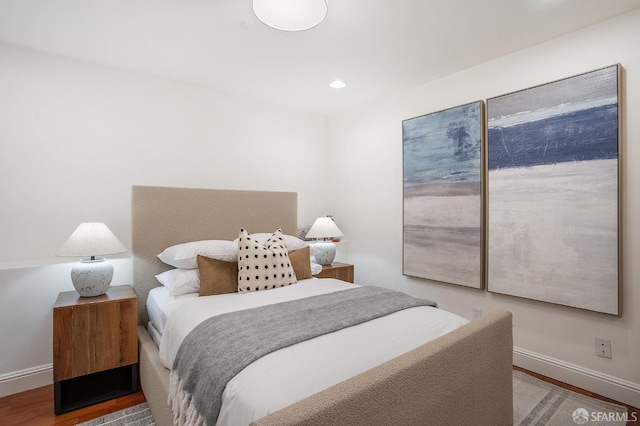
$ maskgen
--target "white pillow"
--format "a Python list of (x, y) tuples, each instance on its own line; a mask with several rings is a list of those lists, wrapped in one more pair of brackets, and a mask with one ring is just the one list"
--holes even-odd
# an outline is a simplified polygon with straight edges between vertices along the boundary
[[(283, 239), (288, 251), (289, 252), (297, 250), (305, 247), (310, 244), (307, 242), (302, 240), (294, 236), (290, 235), (282, 234)], [(260, 245), (264, 245), (264, 244), (274, 233), (255, 233), (251, 234), (251, 238), (257, 241)], [(237, 244), (239, 239), (237, 238), (233, 241)]]
[(198, 269), (197, 256), (199, 255), (224, 261), (235, 261), (237, 258), (237, 242), (225, 240), (204, 240), (178, 244), (167, 248), (156, 256), (164, 263), (178, 268), (187, 269)]
[(200, 289), (200, 284), (199, 269), (172, 269), (156, 275), (157, 280), (164, 286), (168, 288), (171, 295), (174, 296), (190, 293), (199, 293)]
[(312, 275), (317, 275), (321, 273), (322, 271), (322, 265), (319, 264), (312, 260), (311, 261), (311, 267)]

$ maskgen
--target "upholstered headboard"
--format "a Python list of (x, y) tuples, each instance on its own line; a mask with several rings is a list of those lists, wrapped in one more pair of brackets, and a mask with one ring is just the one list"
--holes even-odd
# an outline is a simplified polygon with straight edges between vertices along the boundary
[(138, 323), (146, 326), (148, 319), (146, 308), (146, 299), (150, 290), (159, 285), (154, 276), (170, 268), (157, 259), (157, 254), (169, 246), (190, 241), (213, 239), (234, 240), (238, 235), (239, 229), (243, 227), (252, 233), (263, 232), (272, 232), (281, 228), (285, 234), (296, 235), (297, 227), (297, 194), (293, 192), (276, 192), (206, 189), (132, 186), (132, 240), (134, 288), (138, 297)]

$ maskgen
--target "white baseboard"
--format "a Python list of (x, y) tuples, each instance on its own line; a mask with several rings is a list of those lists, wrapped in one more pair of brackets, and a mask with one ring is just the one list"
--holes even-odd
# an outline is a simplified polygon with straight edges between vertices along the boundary
[(611, 399), (624, 403), (633, 407), (640, 407), (640, 384), (602, 373), (577, 365), (566, 362), (514, 346), (514, 365), (560, 381)]
[(40, 387), (49, 385), (53, 383), (53, 364), (47, 364), (26, 369), (8, 373), (0, 374), (0, 397), (6, 396), (22, 392)]

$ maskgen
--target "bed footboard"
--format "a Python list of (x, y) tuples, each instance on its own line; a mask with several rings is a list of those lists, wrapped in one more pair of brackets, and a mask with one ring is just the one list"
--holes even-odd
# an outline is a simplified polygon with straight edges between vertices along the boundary
[(512, 360), (513, 349), (512, 328), (512, 314), (504, 311), (497, 311), (485, 316), (399, 357), (253, 422), (252, 426), (320, 425), (429, 425), (513, 425)]

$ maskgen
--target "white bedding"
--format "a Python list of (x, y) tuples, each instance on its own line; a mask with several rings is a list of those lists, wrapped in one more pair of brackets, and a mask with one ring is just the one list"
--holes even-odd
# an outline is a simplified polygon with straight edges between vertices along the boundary
[[(158, 286), (151, 290), (147, 298), (146, 306), (150, 321), (149, 322), (153, 328), (155, 333), (160, 336), (162, 335), (168, 318), (171, 312), (191, 299), (198, 298), (198, 293), (192, 293), (176, 296), (172, 296), (168, 288), (164, 286)], [(160, 341), (156, 341), (156, 345), (159, 345)]]
[[(249, 365), (227, 384), (217, 425), (222, 426), (248, 425), (251, 421), (257, 419), (404, 353), (467, 323), (467, 319), (433, 307), (420, 307), (405, 310), (353, 327), (315, 338), (272, 353)], [(164, 324), (160, 345), (160, 359), (165, 366), (171, 366), (182, 341), (191, 330), (206, 318), (224, 313), (353, 288), (354, 285), (337, 280), (312, 278), (287, 287), (245, 294), (230, 294), (180, 299), (177, 306), (171, 306), (169, 299), (157, 303), (161, 311), (170, 315)]]

